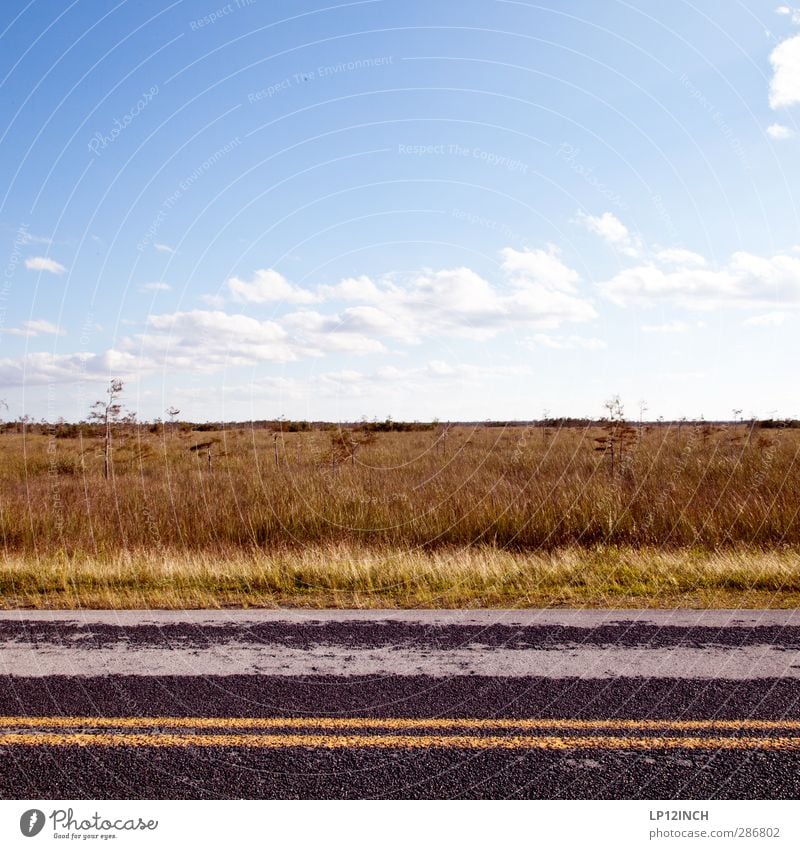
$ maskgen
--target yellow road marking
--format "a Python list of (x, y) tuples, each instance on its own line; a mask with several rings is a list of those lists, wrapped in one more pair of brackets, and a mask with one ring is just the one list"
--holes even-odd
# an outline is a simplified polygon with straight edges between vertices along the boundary
[(303, 747), (323, 749), (370, 748), (423, 749), (427, 748), (571, 750), (580, 749), (630, 750), (684, 749), (769, 750), (800, 750), (800, 737), (630, 737), (608, 736), (425, 736), (381, 735), (371, 736), (351, 735), (175, 734), (162, 735), (121, 733), (113, 734), (11, 732), (0, 734), (0, 746), (37, 746), (181, 748), (190, 747), (298, 748)]
[(455, 729), (488, 731), (508, 729), (531, 730), (602, 731), (606, 730), (631, 731), (800, 731), (800, 720), (772, 720), (752, 719), (730, 720), (609, 719), (523, 718), (419, 718), (322, 717), (154, 717), (0, 716), (0, 728), (175, 728), (272, 729), (276, 728), (338, 730), (378, 729), (397, 730)]
[[(691, 732), (789, 732), (800, 730), (800, 720), (767, 720), (759, 719), (719, 720), (512, 718), (482, 718), (262, 717), (144, 717), (10, 716), (0, 718), (0, 746), (85, 746), (167, 748), (201, 746), (264, 748), (395, 748), (410, 749), (433, 748), (571, 750), (578, 749), (634, 750), (661, 749), (725, 749), (800, 750), (800, 736), (685, 736)], [(210, 734), (153, 733), (162, 729), (227, 730), (251, 733)], [(535, 734), (495, 735), (474, 733), (501, 730), (540, 732), (544, 731), (569, 732), (561, 736)], [(381, 734), (366, 736), (354, 732), (366, 730), (419, 732), (406, 734)], [(254, 732), (274, 730), (301, 731), (310, 729), (321, 733), (258, 734)], [(675, 733), (682, 736), (667, 737), (641, 736), (658, 731)], [(629, 732), (640, 736), (616, 736), (600, 733), (606, 731)], [(436, 735), (436, 730), (453, 733)]]

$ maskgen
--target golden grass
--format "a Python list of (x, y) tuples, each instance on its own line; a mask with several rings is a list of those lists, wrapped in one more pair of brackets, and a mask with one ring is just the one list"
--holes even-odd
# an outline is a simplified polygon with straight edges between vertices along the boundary
[[(800, 543), (800, 430), (764, 431), (749, 437), (745, 426), (714, 429), (687, 425), (682, 428), (653, 427), (617, 461), (613, 476), (606, 458), (593, 450), (600, 428), (555, 430), (548, 435), (537, 428), (453, 428), (443, 452), (433, 431), (379, 434), (374, 444), (362, 446), (353, 465), (349, 461), (334, 468), (326, 459), (332, 441), (328, 432), (288, 433), (278, 438), (279, 464), (275, 463), (275, 444), (271, 431), (151, 434), (147, 429), (117, 437), (112, 480), (104, 481), (97, 440), (51, 439), (46, 436), (0, 435), (0, 542), (6, 552), (103, 554), (130, 549), (228, 550), (233, 547), (266, 549), (343, 542), (371, 547), (428, 548), (482, 544), (527, 551), (598, 545), (719, 548), (728, 546), (767, 547)], [(190, 452), (192, 444), (215, 439), (211, 472), (203, 452)]]
[[(186, 607), (303, 605), (345, 607), (574, 606), (796, 606), (800, 598), (800, 429), (770, 430), (685, 424), (638, 429), (611, 471), (608, 457), (594, 450), (603, 428), (455, 427), (443, 442), (440, 430), (382, 433), (359, 447), (354, 461), (331, 464), (332, 433), (323, 430), (278, 434), (243, 429), (204, 433), (126, 429), (115, 434), (111, 481), (104, 480), (102, 452), (97, 438), (57, 438), (46, 433), (0, 435), (0, 603), (8, 607)], [(190, 451), (194, 444), (212, 441), (211, 469), (204, 451)]]
[(510, 552), (484, 546), (428, 552), (329, 545), (282, 551), (232, 550), (227, 555), (153, 550), (119, 552), (102, 559), (84, 557), (33, 559), (12, 555), (0, 564), (0, 603), (7, 608), (162, 608), (171, 609), (286, 606), (348, 608), (590, 607), (697, 607), (792, 608), (800, 605), (800, 550), (709, 552), (694, 550), (661, 551), (648, 549), (576, 548), (543, 553)]

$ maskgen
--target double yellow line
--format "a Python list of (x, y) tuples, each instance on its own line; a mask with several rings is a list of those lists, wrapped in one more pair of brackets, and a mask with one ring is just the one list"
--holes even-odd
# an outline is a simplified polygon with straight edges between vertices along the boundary
[[(419, 749), (426, 748), (575, 750), (579, 749), (640, 750), (677, 749), (800, 750), (800, 720), (738, 720), (580, 719), (443, 718), (291, 717), (150, 717), (0, 716), (0, 746), (145, 747), (158, 748), (209, 747), (353, 749)], [(704, 732), (704, 736), (692, 736), (692, 732)], [(516, 732), (500, 735), (497, 731)]]

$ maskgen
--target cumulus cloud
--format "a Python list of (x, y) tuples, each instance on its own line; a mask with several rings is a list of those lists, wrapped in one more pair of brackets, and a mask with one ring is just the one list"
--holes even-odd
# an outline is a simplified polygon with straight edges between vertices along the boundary
[(709, 309), (719, 306), (760, 306), (780, 304), (800, 304), (800, 258), (782, 254), (767, 259), (745, 252), (737, 252), (721, 267), (714, 269), (699, 267), (695, 263), (663, 268), (654, 260), (621, 271), (609, 280), (600, 284), (600, 290), (611, 301), (621, 306), (669, 303), (690, 309)]
[(134, 371), (136, 366), (135, 358), (122, 352), (110, 350), (99, 354), (88, 352), (61, 354), (46, 352), (34, 352), (15, 359), (8, 358), (0, 359), (0, 386), (25, 386), (71, 382), (81, 379), (96, 380), (106, 380), (112, 377), (126, 376)]
[(65, 335), (65, 331), (60, 327), (44, 319), (37, 319), (23, 322), (19, 328), (9, 328), (1, 332), (13, 335), (27, 337), (33, 337), (41, 335)]
[(286, 330), (274, 321), (263, 321), (240, 314), (230, 314), (220, 311), (193, 310), (149, 316), (143, 333), (124, 341), (121, 347), (126, 353), (137, 355), (143, 368), (183, 368), (194, 371), (211, 371), (236, 366), (250, 366), (260, 362), (286, 362), (296, 358), (298, 352), (292, 343)]
[[(238, 303), (308, 305), (337, 301), (353, 304), (333, 313), (309, 309), (277, 319), (292, 330), (305, 335), (315, 347), (324, 348), (322, 336), (330, 333), (337, 338), (326, 343), (329, 347), (349, 338), (356, 350), (378, 350), (375, 344), (368, 345), (361, 337), (388, 337), (415, 343), (428, 336), (451, 333), (487, 339), (503, 328), (520, 323), (552, 328), (565, 321), (587, 321), (597, 316), (589, 300), (578, 292), (579, 274), (562, 261), (556, 247), (538, 250), (516, 250), (508, 247), (502, 253), (503, 284), (491, 283), (469, 267), (425, 269), (415, 274), (391, 275), (375, 280), (365, 275), (345, 278), (335, 285), (322, 285), (314, 291), (295, 285), (274, 269), (258, 269), (249, 280), (233, 277), (226, 282), (227, 291)], [(219, 296), (203, 296), (208, 304), (222, 306)]]
[(237, 277), (229, 278), (226, 284), (235, 301), (243, 303), (252, 303), (257, 304), (281, 302), (288, 303), (311, 303), (317, 300), (314, 294), (307, 290), (290, 283), (283, 275), (272, 269), (260, 269), (255, 271), (252, 281), (248, 282)]
[(67, 270), (65, 266), (58, 262), (48, 257), (34, 256), (36, 257), (30, 257), (25, 260), (25, 265), (27, 269), (36, 271), (52, 273), (58, 275), (62, 274)]
[[(583, 322), (596, 318), (596, 311), (590, 302), (576, 290), (580, 275), (561, 261), (555, 249), (546, 250), (504, 250), (502, 268), (510, 277), (510, 290), (490, 286), (473, 272), (463, 269), (440, 273), (418, 281), (417, 293), (436, 305), (436, 321), (442, 330), (481, 329), (489, 331), (492, 335), (501, 329), (517, 325), (538, 327), (544, 329), (554, 328), (565, 322)], [(451, 302), (456, 306), (451, 316), (447, 307)]]
[(770, 84), (769, 99), (770, 106), (774, 109), (790, 106), (800, 102), (800, 35), (796, 35), (781, 42), (771, 53), (770, 60), (773, 70), (773, 76)]
[(558, 249), (554, 246), (549, 246), (547, 250), (535, 249), (527, 249), (520, 251), (510, 248), (504, 249), (501, 253), (504, 260), (502, 267), (511, 277), (524, 286), (531, 283), (566, 292), (575, 292), (575, 285), (579, 279), (578, 273), (564, 264), (560, 258)]
[(32, 353), (17, 359), (0, 359), (0, 385), (18, 385), (54, 382), (73, 382), (80, 379), (139, 376), (168, 369), (189, 371), (193, 373), (218, 371), (230, 367), (255, 365), (261, 363), (283, 363), (315, 352), (306, 350), (279, 325), (271, 321), (262, 321), (246, 316), (214, 311), (195, 310), (149, 316), (143, 332), (123, 339), (117, 346), (98, 354), (86, 352), (68, 354)]
[(788, 313), (781, 311), (775, 311), (751, 317), (741, 323), (745, 326), (753, 326), (772, 327), (781, 326), (788, 317)]
[(794, 137), (795, 133), (793, 129), (778, 123), (774, 123), (768, 126), (766, 131), (768, 136), (774, 140), (786, 140)]
[(626, 226), (611, 212), (606, 212), (599, 216), (592, 216), (579, 211), (577, 216), (578, 220), (592, 232), (598, 235), (619, 252), (628, 256), (638, 256), (641, 250), (641, 242), (639, 238), (632, 235)]
[(348, 353), (359, 355), (384, 352), (387, 348), (374, 335), (391, 335), (386, 328), (366, 322), (350, 321), (347, 315), (323, 315), (314, 311), (302, 311), (285, 316), (282, 323), (291, 333), (294, 340), (307, 354), (318, 355), (328, 352)]
[[(500, 281), (491, 283), (469, 267), (427, 269), (405, 276), (389, 275), (376, 282), (364, 276), (345, 279), (334, 286), (320, 287), (316, 294), (296, 286), (273, 270), (260, 270), (249, 280), (231, 278), (226, 284), (231, 297), (244, 304), (287, 303), (302, 306), (315, 302), (320, 308), (299, 308), (268, 321), (220, 309), (201, 309), (150, 315), (142, 331), (127, 337), (103, 355), (64, 355), (48, 370), (38, 369), (50, 379), (73, 379), (117, 360), (120, 373), (146, 373), (166, 369), (196, 372), (287, 361), (330, 354), (367, 355), (387, 353), (387, 342), (409, 345), (448, 335), (483, 340), (513, 328), (549, 331), (568, 323), (589, 321), (597, 317), (593, 304), (579, 289), (580, 276), (561, 260), (556, 248), (542, 250), (503, 250)], [(321, 306), (335, 300), (343, 302), (334, 312)], [(207, 296), (206, 300), (217, 305), (219, 296)], [(595, 345), (575, 339), (573, 345)]]
[(701, 255), (692, 251), (680, 248), (672, 248), (658, 251), (654, 257), (660, 262), (667, 265), (688, 266), (706, 266), (706, 259)]
[(24, 321), (22, 326), (25, 331), (35, 334), (52, 335), (64, 335), (65, 331), (61, 327), (43, 319)]
[(604, 340), (597, 338), (590, 338), (573, 335), (560, 336), (556, 335), (539, 333), (525, 339), (528, 347), (543, 347), (556, 350), (572, 350), (576, 349), (589, 350), (599, 350), (604, 349), (608, 346)]
[(356, 301), (374, 301), (380, 299), (380, 293), (375, 284), (368, 276), (363, 276), (346, 278), (334, 286), (320, 286), (319, 293), (322, 298), (333, 300)]
[[(763, 307), (781, 305), (800, 305), (800, 259), (788, 252), (765, 258), (745, 251), (735, 252), (725, 263), (712, 267), (706, 258), (696, 252), (679, 247), (672, 247), (643, 252), (638, 263), (623, 269), (609, 279), (598, 284), (598, 289), (607, 299), (620, 306), (668, 304), (688, 309), (706, 310), (721, 307)], [(680, 332), (687, 328), (673, 322), (662, 325), (647, 325), (642, 328), (644, 332)]]
[(200, 296), (200, 300), (207, 305), (215, 309), (222, 309), (225, 304), (225, 300), (224, 296), (218, 294), (214, 295), (210, 294), (204, 294)]
[(683, 321), (675, 320), (653, 325), (643, 325), (641, 329), (644, 333), (659, 334), (680, 334), (688, 331), (693, 325)]
[(503, 329), (515, 327), (554, 328), (565, 322), (581, 322), (596, 318), (594, 306), (576, 290), (580, 275), (562, 262), (554, 248), (546, 250), (504, 250), (502, 268), (506, 276), (505, 285), (492, 284), (472, 269), (465, 267), (423, 271), (402, 280), (388, 279), (375, 283), (367, 278), (351, 278), (336, 287), (326, 287), (325, 295), (362, 302), (331, 315), (310, 310), (284, 317), (284, 321), (306, 332), (309, 344), (320, 345), (323, 334), (349, 335), (354, 345), (361, 336), (371, 339), (389, 338), (412, 344), (443, 335), (452, 335), (478, 339), (490, 339)]

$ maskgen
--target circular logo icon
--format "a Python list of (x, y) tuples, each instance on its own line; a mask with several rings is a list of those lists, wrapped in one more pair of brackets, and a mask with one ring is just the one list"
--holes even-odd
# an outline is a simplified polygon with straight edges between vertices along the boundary
[(40, 809), (31, 809), (24, 812), (20, 819), (20, 829), (23, 835), (30, 837), (38, 835), (44, 827), (45, 821), (45, 815)]

